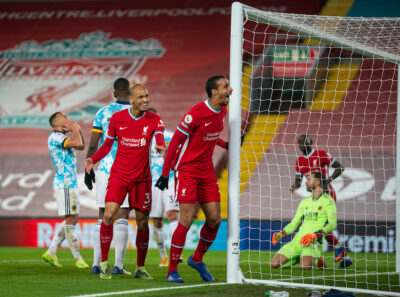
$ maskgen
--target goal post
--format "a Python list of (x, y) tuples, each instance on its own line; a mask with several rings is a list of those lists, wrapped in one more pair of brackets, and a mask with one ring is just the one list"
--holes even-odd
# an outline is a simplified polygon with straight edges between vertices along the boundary
[[(321, 289), (336, 288), (348, 291), (400, 297), (400, 191), (396, 191), (400, 184), (400, 133), (398, 128), (400, 124), (400, 85), (399, 74), (400, 52), (400, 18), (367, 18), (288, 14), (263, 11), (236, 2), (232, 4), (230, 58), (230, 79), (233, 92), (230, 99), (229, 114), (230, 139), (228, 169), (227, 283), (256, 283), (280, 286)], [(296, 159), (302, 154), (297, 146), (297, 139), (300, 134), (311, 135), (314, 149), (326, 151), (346, 169), (332, 184), (337, 196), (338, 230), (333, 233), (346, 248), (354, 263), (345, 269), (339, 269), (339, 263), (335, 263), (332, 248), (325, 242), (323, 256), (328, 269), (304, 271), (297, 264), (287, 268), (270, 269), (270, 261), (279, 248), (292, 238), (286, 238), (276, 246), (272, 246), (271, 233), (282, 229), (293, 217), (301, 200), (310, 195), (303, 184), (292, 194), (289, 190), (294, 181)], [(241, 147), (241, 109), (246, 109), (253, 113)]]

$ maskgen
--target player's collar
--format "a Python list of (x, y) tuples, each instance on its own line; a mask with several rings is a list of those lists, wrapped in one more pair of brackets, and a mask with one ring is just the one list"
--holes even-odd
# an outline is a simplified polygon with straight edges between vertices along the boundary
[(210, 105), (209, 100), (208, 98), (205, 102), (206, 106), (212, 111), (216, 113), (220, 113), (221, 110), (219, 110), (219, 111), (215, 109)]
[(313, 153), (315, 149), (312, 149), (312, 150), (309, 154), (305, 156), (305, 158), (309, 158)]
[(65, 132), (56, 130), (53, 130), (54, 133), (67, 134)]
[(123, 105), (130, 105), (130, 102), (126, 101), (123, 101), (117, 100), (115, 103)]
[(131, 111), (131, 108), (128, 109), (130, 115), (134, 120), (138, 120), (145, 116), (146, 112), (146, 111), (143, 113), (144, 114), (138, 117), (135, 117)]

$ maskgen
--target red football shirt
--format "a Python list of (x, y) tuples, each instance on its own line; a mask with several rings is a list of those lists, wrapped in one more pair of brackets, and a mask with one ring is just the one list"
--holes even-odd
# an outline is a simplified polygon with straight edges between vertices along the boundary
[(309, 155), (305, 156), (301, 156), (297, 158), (296, 165), (296, 174), (305, 175), (313, 171), (318, 171), (322, 173), (327, 179), (329, 176), (329, 168), (335, 160), (330, 154), (325, 151), (321, 150), (315, 150), (313, 149)]
[(179, 170), (184, 166), (194, 167), (198, 169), (208, 169), (213, 167), (212, 157), (215, 147), (224, 127), (224, 118), (227, 112), (225, 105), (221, 110), (218, 111), (211, 107), (208, 100), (197, 104), (187, 112), (178, 126), (177, 129), (188, 137), (182, 146), (178, 156), (175, 160), (173, 166), (174, 170)]
[(149, 162), (150, 150), (150, 146), (153, 135), (159, 133), (163, 134), (164, 128), (164, 124), (159, 116), (151, 112), (145, 112), (141, 117), (136, 117), (132, 114), (130, 108), (122, 111), (117, 112), (111, 116), (107, 137), (118, 141), (118, 146), (116, 156), (113, 164), (111, 168), (110, 174), (116, 174), (131, 181), (144, 181), (151, 180), (150, 166)]

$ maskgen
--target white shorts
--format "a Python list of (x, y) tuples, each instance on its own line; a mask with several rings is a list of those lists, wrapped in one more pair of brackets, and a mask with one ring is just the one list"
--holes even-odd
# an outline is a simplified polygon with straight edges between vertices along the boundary
[(174, 183), (173, 181), (169, 183), (168, 188), (163, 191), (156, 187), (152, 185), (152, 202), (151, 211), (148, 217), (155, 218), (162, 218), (164, 214), (170, 210), (174, 210), (179, 211), (179, 205), (174, 192)]
[[(100, 208), (104, 208), (105, 206), (105, 197), (106, 197), (109, 174), (106, 173), (102, 171), (99, 171), (95, 178), (96, 180), (96, 205)], [(129, 195), (127, 195), (124, 201), (120, 207), (123, 208), (129, 208)]]
[(74, 215), (78, 215), (79, 213), (80, 208), (79, 197), (79, 192), (77, 188), (63, 188), (61, 189), (54, 189), (53, 194), (54, 199), (56, 199), (58, 207), (58, 215), (61, 216)]

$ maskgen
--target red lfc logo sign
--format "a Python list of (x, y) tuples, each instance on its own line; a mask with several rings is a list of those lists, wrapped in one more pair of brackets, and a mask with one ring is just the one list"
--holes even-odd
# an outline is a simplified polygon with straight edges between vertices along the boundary
[(89, 33), (83, 33), (76, 39), (52, 40), (39, 43), (33, 40), (24, 42), (12, 48), (0, 52), (0, 87), (2, 91), (0, 95), (0, 127), (25, 127), (48, 128), (48, 115), (58, 110), (68, 113), (73, 119), (78, 120), (83, 117), (93, 116), (99, 107), (95, 102), (109, 97), (112, 90), (112, 84), (115, 78), (122, 76), (131, 80), (148, 58), (158, 58), (162, 56), (165, 50), (157, 40), (151, 38), (139, 42), (132, 39), (126, 39), (110, 38), (110, 34), (100, 31)]

